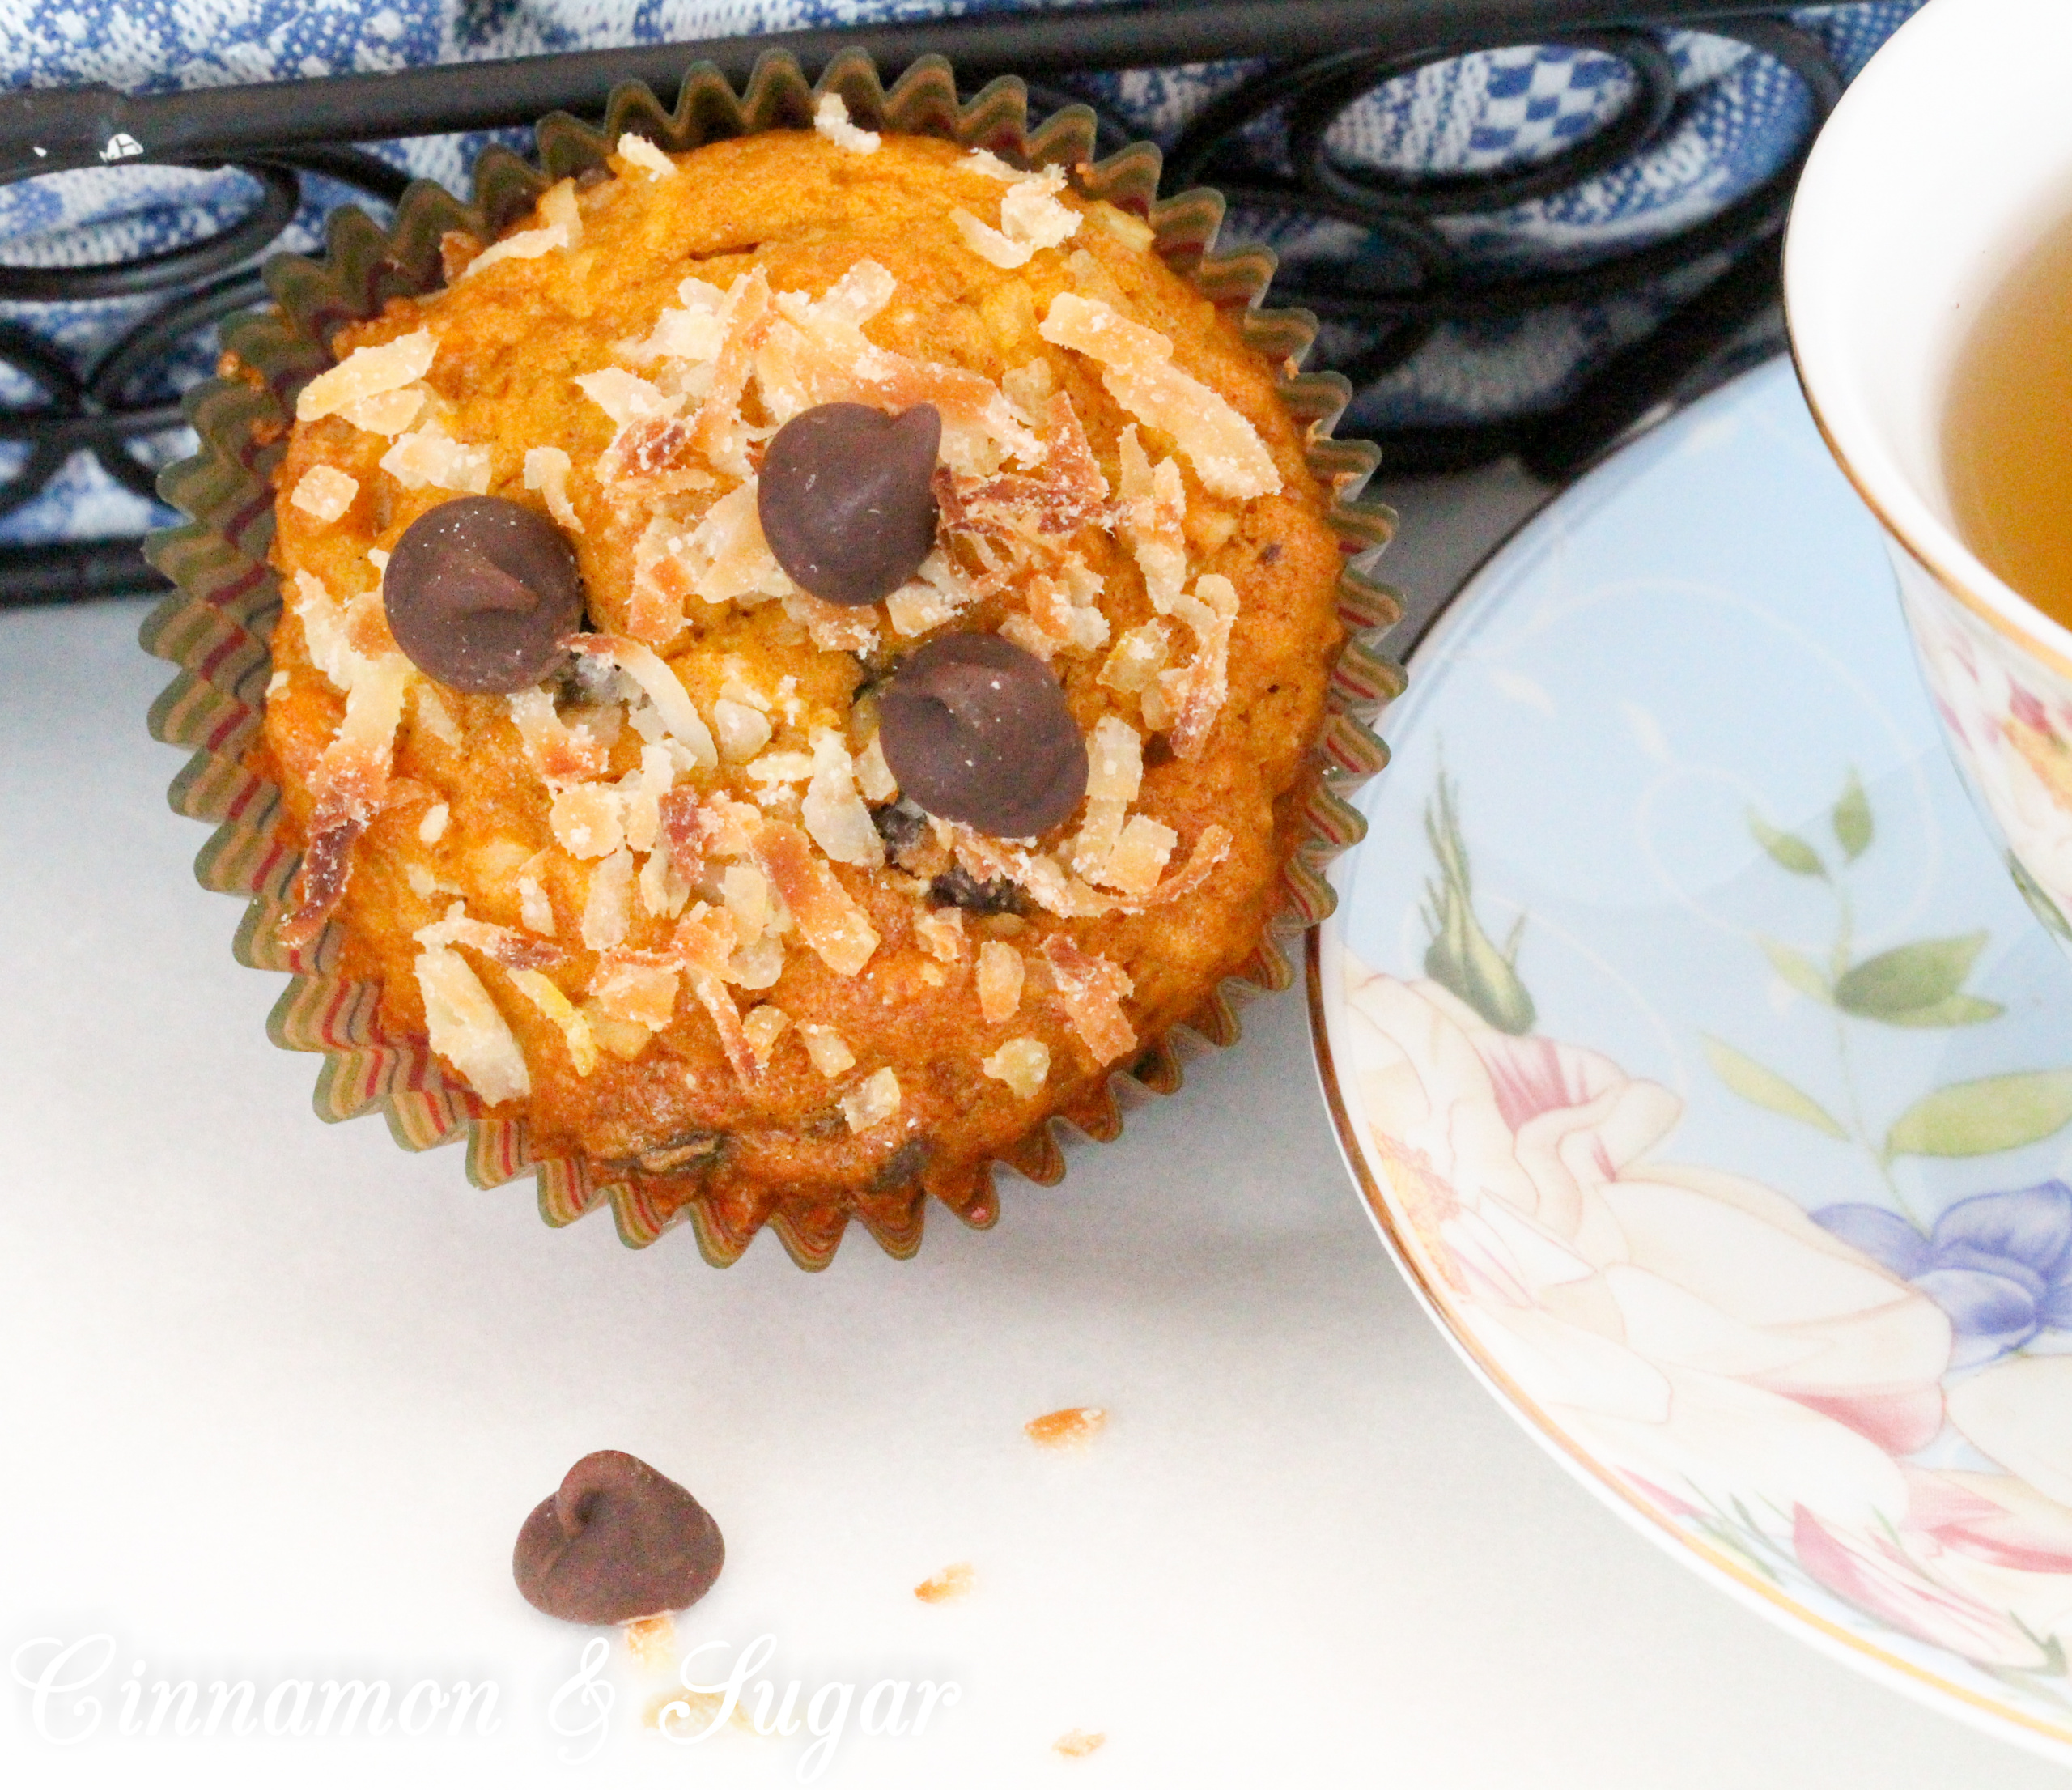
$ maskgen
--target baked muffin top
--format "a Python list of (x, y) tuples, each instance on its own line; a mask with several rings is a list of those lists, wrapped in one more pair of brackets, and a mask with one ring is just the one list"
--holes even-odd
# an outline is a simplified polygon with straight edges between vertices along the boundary
[(672, 157), (631, 136), (594, 183), (561, 182), (495, 245), (449, 236), (447, 287), (340, 333), (334, 368), (305, 388), (277, 482), (275, 560), (284, 589), (263, 746), (306, 851), (284, 937), (306, 945), (335, 916), (346, 974), (379, 983), (385, 1021), (430, 1045), (490, 1108), (526, 1116), (535, 1155), (575, 1154), (669, 1202), (710, 1197), (741, 1215), (923, 1187), (964, 1205), (992, 1159), (1197, 1007), (1255, 950), (1273, 908), (1335, 648), (1339, 548), (1270, 368), (1225, 316), (1158, 259), (1144, 223), (1044, 173), (934, 140), (856, 131), (824, 102), (819, 131), (767, 131)]

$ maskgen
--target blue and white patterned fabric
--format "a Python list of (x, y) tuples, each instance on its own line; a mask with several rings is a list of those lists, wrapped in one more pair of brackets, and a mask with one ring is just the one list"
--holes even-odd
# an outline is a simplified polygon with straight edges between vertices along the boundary
[[(0, 0), (0, 70), (15, 88), (104, 82), (129, 91), (227, 84), (812, 27), (1015, 10), (1032, 0)], [(1475, 267), (1535, 270), (1572, 265), (1675, 232), (1754, 189), (1790, 155), (1808, 117), (1805, 90), (1780, 64), (1719, 37), (1677, 31), (1662, 38), (1679, 74), (1679, 101), (1669, 130), (1653, 148), (1578, 187), (1504, 212), (1441, 223), (1441, 233)], [(1561, 152), (1619, 112), (1633, 78), (1621, 62), (1586, 49), (1554, 47), (1488, 52), (1424, 70), (1377, 90), (1340, 120), (1329, 148), (1348, 167), (1426, 173), (1469, 173), (1528, 164)], [(1643, 334), (1684, 292), (1675, 288), (1439, 332), (1412, 359), (1361, 393), (1352, 419), (1367, 427), (1486, 421), (1552, 408), (1604, 357)], [(137, 168), (77, 172), (0, 188), (0, 257), (19, 264), (70, 266), (164, 249), (210, 233), (249, 208), (253, 184), (243, 175)], [(36, 500), (0, 522), (0, 541), (30, 542), (125, 534), (167, 520), (79, 455)], [(1245, 77), (1253, 65), (1228, 62), (1081, 79), (1069, 84), (1122, 117), (1136, 133), (1169, 143), (1208, 101)], [(1226, 236), (1268, 240), (1289, 270), (1344, 283), (1400, 280), (1403, 252), (1348, 223), (1238, 215)], [(84, 368), (155, 300), (0, 307)], [(1796, 14), (1850, 74), (1922, 0), (1856, 0)], [(384, 157), (465, 192), (465, 168), (488, 138), (474, 135), (380, 147)], [(304, 179), (305, 204), (282, 247), (316, 247), (325, 211), (352, 195), (323, 180)], [(1334, 325), (1320, 344), (1320, 364), (1350, 356), (1369, 338)], [(30, 382), (0, 368), (0, 404), (35, 402)], [(1269, 159), (1285, 155), (1272, 119), (1255, 128), (1255, 145)], [(23, 450), (0, 449), (0, 477), (19, 466)], [(207, 357), (198, 347), (186, 377), (199, 376)]]

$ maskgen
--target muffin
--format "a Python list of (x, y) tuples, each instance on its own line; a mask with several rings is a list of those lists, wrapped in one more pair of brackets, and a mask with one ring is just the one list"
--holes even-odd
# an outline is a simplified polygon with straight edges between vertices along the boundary
[(370, 995), (369, 1035), (422, 1043), (486, 1122), (521, 1126), (524, 1155), (738, 1244), (773, 1218), (790, 1242), (862, 1216), (881, 1237), (913, 1230), (925, 1195), (983, 1219), (993, 1160), (1024, 1160), (1049, 1117), (1098, 1113), (1108, 1085), (1255, 959), (1315, 805), (1314, 759), (1340, 645), (1341, 523), (1270, 364), (1237, 324), (1162, 259), (1150, 226), (1051, 167), (1032, 170), (936, 137), (862, 130), (826, 94), (809, 130), (762, 130), (672, 155), (628, 131), (598, 168), (554, 182), (498, 233), (444, 232), (441, 285), (330, 334), (329, 366), (302, 385), (271, 478), (280, 614), (251, 771), (280, 792), (279, 837), (301, 861), (268, 921), (281, 946)]

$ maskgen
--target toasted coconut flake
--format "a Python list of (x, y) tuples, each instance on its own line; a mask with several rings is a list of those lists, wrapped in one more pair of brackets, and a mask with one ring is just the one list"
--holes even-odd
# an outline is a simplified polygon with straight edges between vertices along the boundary
[(1166, 663), (1170, 651), (1170, 635), (1163, 623), (1153, 620), (1128, 629), (1119, 640), (1104, 662), (1096, 680), (1103, 686), (1127, 694), (1142, 693)]
[(802, 1022), (798, 1028), (813, 1066), (826, 1078), (832, 1080), (853, 1066), (856, 1060), (853, 1052), (834, 1027), (824, 1024)]
[(592, 1010), (622, 1025), (639, 1027), (651, 1034), (665, 1028), (673, 1018), (677, 993), (680, 970), (677, 964), (630, 953), (607, 950), (601, 958), (592, 984), (589, 1004)]
[(407, 491), (431, 487), (480, 495), (487, 494), (493, 467), (489, 448), (457, 442), (435, 422), (397, 437), (378, 464)]
[(619, 780), (626, 843), (637, 854), (655, 851), (660, 835), (659, 800), (673, 785), (677, 763), (670, 745), (657, 740), (643, 746), (639, 764)]
[(1132, 895), (1149, 895), (1157, 886), (1178, 838), (1171, 827), (1140, 814), (1130, 818), (1097, 880)]
[(609, 633), (572, 636), (564, 643), (575, 651), (609, 660), (629, 677), (653, 705), (671, 738), (685, 747), (698, 767), (716, 768), (719, 758), (709, 730), (676, 673), (647, 644)]
[(709, 603), (750, 602), (789, 593), (792, 587), (766, 545), (757, 511), (758, 481), (751, 477), (715, 501), (694, 529), (686, 532), (658, 517), (650, 526), (648, 534), (656, 537), (656, 554), (674, 564), (688, 593)]
[(756, 372), (765, 406), (779, 423), (816, 404), (854, 401), (896, 413), (924, 402), (934, 405), (943, 419), (941, 459), (953, 472), (980, 478), (992, 473), (1005, 456), (1034, 466), (1043, 458), (1043, 442), (1017, 417), (1004, 393), (984, 376), (953, 367), (911, 359), (873, 345), (850, 317), (824, 302), (793, 308), (772, 325), (756, 357)]
[(658, 840), (643, 863), (636, 882), (643, 911), (656, 918), (673, 919), (680, 913), (691, 893), (690, 886), (677, 871), (672, 851), (665, 838)]
[(754, 991), (770, 988), (779, 979), (784, 966), (785, 951), (783, 940), (773, 932), (737, 947), (728, 962), (724, 980), (730, 984)]
[(1163, 614), (1183, 590), (1187, 571), (1184, 488), (1177, 465), (1168, 457), (1153, 469), (1132, 424), (1120, 436), (1121, 488), (1117, 508), (1118, 533), (1136, 558), (1153, 606)]
[(990, 264), (1004, 270), (1019, 268), (1033, 257), (1033, 247), (1013, 241), (1000, 231), (987, 224), (962, 207), (954, 207), (949, 215), (967, 248)]
[(964, 958), (966, 941), (963, 911), (957, 908), (932, 908), (922, 907), (914, 918), (915, 935), (923, 949), (939, 962), (947, 964), (957, 963)]
[(549, 826), (558, 844), (571, 857), (581, 860), (606, 858), (622, 848), (624, 841), (622, 801), (618, 791), (600, 782), (584, 782), (563, 786), (554, 794), (549, 812)]
[(546, 690), (537, 687), (514, 693), (507, 699), (508, 710), (533, 768), (550, 784), (574, 782), (602, 776), (609, 765), (609, 752), (604, 742), (585, 725), (568, 725), (562, 719), (551, 697)]
[(572, 534), (583, 533), (582, 524), (571, 502), (567, 485), (572, 470), (570, 457), (564, 449), (550, 446), (529, 449), (524, 459), (523, 470), (525, 488), (541, 493), (551, 517), (560, 527)]
[(1047, 1080), (1051, 1065), (1051, 1053), (1047, 1044), (1035, 1038), (1022, 1037), (1008, 1040), (980, 1063), (987, 1077), (1003, 1082), (1021, 1099), (1030, 1099), (1040, 1092)]
[(1013, 1016), (1021, 1006), (1025, 973), (1022, 955), (1013, 946), (1000, 940), (987, 940), (981, 943), (978, 951), (976, 984), (982, 1016), (987, 1024), (1000, 1024)]
[(533, 876), (520, 874), (514, 884), (520, 899), (520, 922), (528, 930), (548, 938), (556, 936), (558, 927), (554, 908), (541, 883)]
[(323, 524), (336, 521), (346, 512), (359, 490), (358, 481), (336, 468), (319, 463), (310, 467), (299, 481), (290, 497), (291, 504)]
[(1174, 709), (1169, 738), (1176, 756), (1184, 759), (1198, 756), (1204, 749), (1228, 693), (1227, 663), (1229, 646), (1239, 605), (1235, 588), (1225, 576), (1205, 573), (1197, 581), (1193, 596), (1175, 602), (1170, 611), (1195, 631), (1196, 649), (1187, 665), (1159, 673), (1157, 685)]
[(762, 750), (771, 738), (772, 730), (766, 715), (755, 708), (722, 696), (712, 704), (712, 724), (721, 762), (730, 764), (743, 763)]
[(873, 610), (833, 604), (795, 587), (785, 593), (781, 602), (787, 614), (805, 628), (814, 646), (820, 650), (868, 654), (875, 649), (879, 636)]
[(580, 245), (583, 235), (583, 223), (573, 178), (565, 178), (553, 184), (541, 197), (537, 208), (547, 225), (563, 230), (571, 251)]
[(830, 729), (818, 729), (812, 733), (813, 773), (802, 805), (802, 819), (809, 834), (831, 860), (875, 869), (885, 862), (885, 844), (855, 784), (853, 760), (840, 735)]
[(586, 1077), (593, 1072), (599, 1061), (597, 1045), (588, 1019), (575, 1008), (561, 989), (540, 971), (520, 969), (510, 972), (513, 985), (560, 1030), (577, 1075)]
[(1096, 918), (1118, 913), (1139, 913), (1180, 899), (1198, 889), (1229, 853), (1232, 841), (1228, 829), (1215, 823), (1204, 828), (1185, 866), (1144, 895), (1100, 892), (1045, 855), (979, 834), (962, 825), (940, 823), (940, 831), (966, 871), (981, 882), (1004, 879), (1021, 886), (1038, 905), (1062, 918)]
[(729, 865), (720, 878), (723, 903), (734, 921), (737, 942), (744, 945), (760, 938), (774, 922), (775, 912), (770, 882), (754, 865), (741, 863)]
[(898, 793), (898, 783), (884, 755), (879, 734), (874, 732), (863, 750), (856, 755), (856, 770), (858, 784), (865, 799), (873, 803), (882, 804), (895, 799)]
[(667, 308), (660, 313), (648, 335), (638, 342), (622, 344), (618, 351), (623, 359), (640, 365), (658, 359), (703, 364), (715, 360), (726, 340), (726, 324), (722, 311), (725, 295), (707, 283), (693, 278), (679, 285), (680, 307)]
[(1058, 996), (1069, 1021), (1097, 1061), (1105, 1065), (1123, 1057), (1136, 1046), (1136, 1036), (1123, 1010), (1122, 1001), (1133, 990), (1133, 980), (1119, 966), (1097, 955), (1084, 952), (1065, 935), (1055, 933), (1044, 939), (1041, 949), (1054, 974)]
[(755, 858), (776, 889), (807, 945), (838, 975), (849, 978), (861, 971), (876, 950), (880, 938), (862, 910), (815, 852), (805, 833), (783, 820), (766, 820), (756, 831), (752, 844)]
[(894, 593), (885, 602), (887, 617), (895, 632), (910, 637), (944, 625), (980, 599), (981, 593), (952, 556), (938, 546), (923, 560), (915, 579)]
[(1060, 391), (1042, 400), (1039, 411), (1046, 428), (1043, 465), (1039, 476), (1004, 473), (982, 481), (959, 480), (945, 472), (936, 483), (945, 526), (987, 534), (1009, 542), (1021, 535), (1069, 535), (1091, 524), (1109, 520), (1108, 487), (1068, 397)]
[(437, 339), (427, 327), (383, 343), (357, 348), (336, 366), (316, 376), (300, 391), (295, 405), (298, 421), (312, 423), (362, 400), (400, 389), (421, 380), (431, 368), (437, 350)]
[(591, 950), (604, 950), (623, 943), (630, 919), (630, 900), (635, 867), (632, 852), (622, 844), (602, 859), (591, 872), (580, 926), (582, 943)]
[(1144, 423), (1171, 436), (1207, 488), (1221, 496), (1247, 500), (1279, 491), (1283, 482), (1272, 456), (1251, 423), (1221, 395), (1171, 364), (1173, 343), (1162, 334), (1125, 319), (1108, 304), (1069, 292), (1056, 295), (1038, 329), (1044, 339), (1086, 355), (1102, 364), (1103, 383), (1121, 406)]
[(779, 1037), (791, 1027), (791, 1017), (781, 1008), (765, 1003), (752, 1009), (742, 1019), (742, 1030), (759, 1069), (766, 1069)]
[(623, 174), (635, 168), (656, 180), (665, 179), (677, 172), (677, 165), (669, 155), (648, 139), (630, 132), (622, 134), (614, 147), (618, 157), (629, 166), (629, 169), (619, 171)]
[(1103, 716), (1088, 741), (1089, 770), (1086, 816), (1071, 850), (1070, 864), (1076, 874), (1090, 883), (1105, 882), (1110, 859), (1123, 833), (1128, 806), (1136, 798), (1142, 776), (1142, 742), (1136, 729), (1115, 716)]
[(679, 416), (660, 415), (631, 421), (620, 429), (597, 463), (597, 476), (614, 504), (624, 511), (676, 493), (708, 488), (716, 482), (713, 474), (694, 463), (690, 425)]
[(1056, 195), (1066, 188), (1066, 174), (1061, 168), (1049, 168), (1015, 181), (1002, 198), (1000, 210), (1000, 230), (1010, 240), (1038, 250), (1058, 247), (1076, 234), (1081, 220), (1079, 213), (1059, 202)]
[(370, 433), (393, 438), (405, 431), (422, 410), (428, 394), (422, 386), (413, 386), (375, 394), (338, 406), (335, 413), (355, 427)]
[(839, 93), (830, 91), (821, 96), (814, 112), (814, 129), (819, 134), (840, 148), (858, 154), (871, 154), (878, 149), (882, 140), (879, 134), (857, 127), (851, 122), (846, 104)]
[(764, 785), (804, 783), (813, 775), (814, 760), (812, 754), (792, 750), (766, 750), (749, 763), (745, 769), (749, 778)]
[(530, 1092), (529, 1074), (518, 1042), (472, 967), (450, 946), (432, 946), (420, 951), (414, 966), (426, 1014), (428, 1042), (433, 1051), (446, 1060), (479, 1096), (494, 1104), (525, 1098)]
[(345, 669), (350, 677), (342, 721), (310, 776), (315, 801), (307, 848), (292, 891), (295, 905), (280, 925), (279, 938), (293, 950), (312, 942), (342, 895), (349, 877), (350, 848), (384, 801), (390, 779), (394, 736), (401, 721), (405, 696), (415, 674), (399, 653), (390, 652), (371, 659), (355, 654)]
[(681, 407), (683, 400), (664, 393), (652, 383), (621, 368), (609, 367), (576, 377), (572, 382), (621, 429), (637, 422), (673, 416)]
[(567, 250), (572, 246), (567, 230), (558, 223), (550, 223), (537, 228), (516, 232), (497, 242), (473, 257), (458, 278), (461, 280), (470, 279), (486, 268), (507, 260), (537, 258), (555, 249)]
[(881, 1068), (865, 1078), (852, 1094), (842, 1098), (839, 1103), (852, 1133), (862, 1133), (892, 1118), (901, 1109), (902, 1093), (896, 1074), (890, 1067)]
[(747, 429), (740, 413), (741, 401), (775, 316), (767, 277), (759, 266), (737, 278), (728, 292), (721, 313), (726, 336), (715, 362), (711, 385), (691, 425), (691, 444), (715, 468), (738, 478), (746, 478), (753, 470), (746, 457)]
[(468, 916), (461, 901), (451, 904), (445, 917), (418, 930), (413, 936), (420, 945), (430, 947), (466, 946), (507, 968), (541, 969), (564, 961), (565, 953), (556, 946), (491, 923)]
[(418, 837), (422, 844), (435, 845), (444, 837), (450, 817), (450, 808), (447, 802), (440, 801), (433, 803), (421, 817), (418, 829)]
[(754, 1085), (762, 1069), (744, 1033), (738, 1007), (725, 984), (725, 976), (735, 951), (737, 936), (730, 915), (700, 902), (677, 923), (672, 946), (684, 963), (693, 993), (712, 1019), (724, 1052), (738, 1081), (745, 1087)]

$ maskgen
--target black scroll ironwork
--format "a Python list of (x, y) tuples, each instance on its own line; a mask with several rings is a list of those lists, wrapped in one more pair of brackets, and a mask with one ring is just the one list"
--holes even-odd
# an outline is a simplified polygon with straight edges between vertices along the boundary
[[(843, 47), (866, 49), (889, 78), (922, 55), (941, 54), (972, 88), (1004, 72), (1027, 79), (1035, 114), (1087, 100), (1056, 84), (1090, 73), (1242, 59), (1263, 66), (1202, 113), (1166, 157), (1163, 191), (1210, 183), (1245, 210), (1331, 217), (1369, 228), (1402, 249), (1408, 277), (1386, 289), (1284, 273), (1272, 298), (1363, 329), (1374, 344), (1339, 364), (1357, 385), (1400, 365), (1449, 320), (1504, 317), (1643, 290), (1687, 270), (1718, 271), (1650, 336), (1594, 369), (1556, 411), (1488, 423), (1379, 432), (1386, 470), (1397, 476), (1458, 470), (1514, 453), (1548, 479), (1568, 478), (1641, 419), (1702, 385), (1775, 300), (1782, 221), (1814, 132), (1839, 95), (1842, 79), (1818, 39), (1785, 22), (1781, 8), (1705, 0), (1192, 0), (631, 48), (175, 93), (127, 96), (104, 87), (13, 91), (0, 96), (0, 182), (122, 162), (241, 170), (258, 189), (252, 210), (227, 229), (174, 249), (104, 266), (37, 268), (0, 262), (0, 301), (165, 297), (84, 372), (20, 325), (0, 321), (0, 359), (36, 387), (35, 402), (0, 411), (0, 444), (19, 444), (27, 458), (0, 486), (0, 517), (31, 501), (71, 454), (88, 451), (120, 485), (149, 496), (154, 474), (138, 445), (182, 423), (162, 370), (201, 330), (265, 298), (257, 262), (298, 210), (303, 174), (325, 175), (386, 205), (399, 200), (409, 178), (355, 143), (529, 124), (555, 109), (597, 117), (617, 83), (640, 79), (666, 96), (703, 60), (741, 84), (764, 52), (787, 49), (813, 74)], [(1673, 236), (1561, 271), (1490, 274), (1465, 264), (1435, 221), (1488, 213), (1569, 189), (1648, 147), (1675, 124), (1674, 70), (1654, 31), (1693, 28), (1742, 41), (1797, 74), (1809, 98), (1807, 129), (1772, 176), (1716, 215)], [(1634, 78), (1624, 106), (1573, 147), (1531, 165), (1469, 176), (1390, 176), (1340, 164), (1328, 149), (1332, 124), (1369, 91), (1420, 68), (1480, 49), (1556, 44), (1596, 50), (1621, 61)], [(155, 591), (163, 583), (127, 539), (0, 547), (0, 606)], [(1284, 118), (1293, 173), (1258, 154), (1246, 127), (1276, 113)], [(1101, 149), (1119, 147), (1135, 133), (1096, 105)]]

